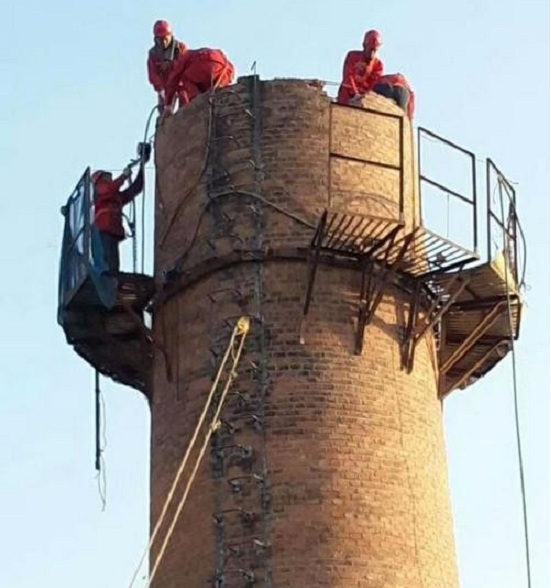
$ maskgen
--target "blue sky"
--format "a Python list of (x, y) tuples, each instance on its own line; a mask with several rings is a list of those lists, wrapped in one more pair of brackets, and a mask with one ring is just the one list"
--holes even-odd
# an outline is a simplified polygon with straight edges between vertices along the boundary
[[(268, 3), (250, 0), (166, 2), (97, 0), (91, 4), (61, 0), (21, 0), (2, 7), (0, 125), (0, 241), (2, 336), (0, 340), (0, 460), (3, 475), (0, 487), (0, 585), (18, 588), (71, 586), (119, 588), (127, 585), (148, 535), (149, 416), (145, 401), (135, 391), (103, 380), (107, 414), (107, 509), (102, 514), (93, 467), (93, 371), (68, 347), (56, 322), (57, 268), (62, 230), (61, 207), (86, 165), (121, 169), (132, 155), (155, 97), (145, 79), (145, 54), (151, 42), (150, 26), (157, 17), (171, 19), (180, 37), (192, 46), (223, 47), (242, 75), (247, 73), (254, 60), (262, 77), (313, 77), (338, 81), (345, 51), (359, 47), (364, 30), (378, 27), (385, 37), (381, 55), (388, 70), (406, 73), (417, 93), (417, 122), (477, 152), (481, 158), (490, 155), (518, 186), (519, 210), (528, 238), (528, 305), (518, 347), (520, 406), (525, 462), (534, 588), (549, 587), (549, 324), (549, 5), (545, 0), (381, 1), (367, 3), (353, 0)], [(445, 401), (445, 421), (461, 587), (514, 588), (524, 586), (523, 536), (514, 425), (510, 358), (482, 381)]]

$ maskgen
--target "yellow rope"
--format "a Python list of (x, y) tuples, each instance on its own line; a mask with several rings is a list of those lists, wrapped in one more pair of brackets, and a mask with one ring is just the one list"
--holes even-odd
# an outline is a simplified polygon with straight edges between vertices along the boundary
[[(233, 381), (237, 374), (235, 370), (239, 361), (247, 334), (250, 326), (250, 320), (246, 317), (241, 317), (238, 322), (234, 330), (235, 337), (232, 334), (232, 340), (238, 335), (242, 335), (236, 352), (232, 354), (233, 364), (225, 386), (221, 394), (215, 414), (212, 419), (206, 436), (183, 494), (159, 552), (156, 558), (149, 578), (146, 583), (145, 587), (148, 588), (153, 580), (162, 559), (164, 555), (180, 514), (184, 506), (198, 470), (202, 459), (208, 447), (212, 434), (217, 430), (220, 425), (220, 416), (226, 396)], [(228, 352), (233, 352), (233, 345), (228, 346)]]
[[(245, 341), (245, 337), (250, 327), (250, 319), (242, 316), (237, 322), (233, 330), (228, 346), (224, 355), (194, 432), (174, 479), (163, 506), (161, 514), (157, 521), (147, 547), (145, 548), (129, 585), (132, 588), (147, 555), (153, 545), (167, 512), (192, 450), (196, 442), (201, 428), (204, 422), (225, 366), (231, 353), (233, 362), (231, 372), (221, 397), (216, 414), (209, 428), (208, 440), (213, 432), (212, 428), (218, 417), (224, 399), (235, 374), (235, 369)], [(202, 456), (201, 453), (197, 463), (193, 471), (183, 498), (184, 503)], [(236, 356), (233, 352), (235, 340), (238, 336), (242, 336)], [(182, 502), (173, 520), (173, 525), (183, 506)], [(147, 587), (153, 578), (154, 571), (148, 582)], [(173, 527), (168, 531), (171, 535)], [(166, 537), (163, 547), (167, 541)]]

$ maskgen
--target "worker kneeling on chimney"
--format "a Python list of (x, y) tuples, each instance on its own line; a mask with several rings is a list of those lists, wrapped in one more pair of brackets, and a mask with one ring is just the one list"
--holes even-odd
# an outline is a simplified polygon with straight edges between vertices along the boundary
[(163, 20), (159, 20), (154, 23), (153, 31), (154, 39), (154, 46), (149, 50), (147, 62), (148, 77), (150, 82), (158, 95), (158, 101), (159, 109), (162, 110), (164, 106), (166, 94), (166, 85), (174, 65), (180, 56), (188, 49), (185, 43), (177, 40), (174, 35), (171, 24), (167, 21)]
[(95, 214), (95, 224), (99, 234), (103, 252), (103, 259), (109, 275), (116, 276), (119, 272), (120, 261), (119, 254), (119, 243), (126, 237), (123, 225), (123, 207), (143, 190), (144, 182), (144, 160), (142, 160), (139, 172), (133, 182), (125, 189), (121, 189), (126, 180), (131, 178), (131, 169), (129, 165), (118, 178), (113, 179), (112, 174), (103, 170), (95, 171), (91, 176), (93, 187)]
[(381, 34), (375, 30), (371, 30), (365, 33), (363, 43), (363, 49), (351, 51), (346, 56), (343, 68), (343, 76), (341, 84), (339, 88), (337, 101), (341, 104), (349, 104), (357, 100), (367, 93), (372, 90), (375, 83), (383, 74), (384, 64), (377, 56), (377, 52), (382, 43)]
[(403, 74), (389, 74), (381, 76), (374, 84), (373, 92), (383, 96), (392, 100), (405, 111), (410, 119), (413, 119), (415, 107), (415, 95)]
[(200, 94), (228, 86), (234, 81), (235, 70), (233, 65), (222, 51), (217, 49), (203, 48), (194, 50), (188, 50), (180, 55), (173, 69), (168, 81), (165, 105), (165, 114), (171, 114), (177, 99), (180, 107), (190, 102)]

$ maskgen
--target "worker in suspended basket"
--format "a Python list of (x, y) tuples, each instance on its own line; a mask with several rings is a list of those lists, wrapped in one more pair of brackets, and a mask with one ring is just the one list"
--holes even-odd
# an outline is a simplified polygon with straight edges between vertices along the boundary
[(353, 101), (357, 101), (362, 96), (372, 90), (375, 83), (383, 74), (384, 64), (377, 56), (378, 50), (382, 43), (381, 34), (375, 30), (371, 30), (365, 33), (363, 43), (363, 49), (350, 51), (346, 56), (343, 68), (343, 75), (341, 84), (338, 93), (337, 101), (342, 104), (349, 104)]
[(121, 189), (125, 182), (131, 178), (131, 166), (126, 167), (121, 175), (114, 179), (111, 173), (103, 170), (95, 171), (91, 176), (95, 214), (95, 225), (98, 230), (103, 253), (103, 260), (109, 275), (116, 276), (119, 272), (120, 263), (119, 250), (119, 243), (126, 238), (123, 222), (123, 207), (132, 201), (136, 196), (142, 192), (144, 185), (144, 169), (145, 161), (142, 160), (139, 171), (134, 181), (132, 181), (126, 189)]
[(186, 44), (176, 39), (173, 33), (171, 24), (165, 20), (159, 20), (154, 23), (153, 29), (154, 41), (154, 46), (149, 50), (147, 62), (148, 77), (150, 82), (157, 93), (158, 99), (159, 110), (162, 110), (165, 102), (166, 90), (166, 85), (174, 65), (179, 57), (188, 49)]
[(167, 87), (165, 107), (165, 114), (169, 115), (173, 112), (176, 102), (182, 107), (190, 102), (200, 94), (228, 86), (232, 84), (236, 70), (223, 51), (216, 49), (202, 48), (194, 50), (188, 50), (180, 55), (171, 73)]
[(390, 74), (381, 76), (376, 82), (373, 87), (373, 92), (383, 96), (392, 100), (405, 111), (410, 119), (413, 119), (415, 108), (415, 95), (411, 87), (405, 77), (401, 74)]

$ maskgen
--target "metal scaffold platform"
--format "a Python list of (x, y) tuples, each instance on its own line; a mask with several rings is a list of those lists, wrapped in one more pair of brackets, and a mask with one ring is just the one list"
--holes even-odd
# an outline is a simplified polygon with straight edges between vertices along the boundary
[[(460, 199), (471, 207), (473, 249), (459, 245), (420, 224), (407, 229), (403, 217), (403, 197), (400, 196), (397, 218), (384, 218), (371, 215), (352, 214), (345, 210), (327, 209), (322, 213), (309, 249), (307, 285), (300, 331), (300, 342), (305, 345), (307, 320), (314, 292), (319, 265), (327, 263), (352, 268), (361, 273), (354, 350), (357, 355), (362, 354), (365, 330), (371, 322), (384, 295), (393, 287), (409, 294), (403, 338), (400, 343), (402, 368), (409, 372), (413, 368), (416, 346), (428, 332), (433, 331), (438, 347), (439, 396), (443, 398), (453, 390), (469, 385), (490, 371), (510, 350), (511, 340), (518, 337), (522, 305), (519, 278), (519, 259), (517, 239), (519, 230), (514, 189), (491, 160), (487, 160), (486, 211), (487, 261), (481, 264), (478, 252), (477, 209), (477, 186), (474, 154), (424, 129), (419, 129), (419, 142), (423, 133), (467, 155), (471, 161), (472, 179), (472, 194), (460, 194), (420, 174), (420, 186), (425, 182), (451, 196)], [(491, 194), (495, 194), (490, 185), (492, 172), (496, 179), (501, 202), (502, 216), (496, 213)], [(503, 238), (503, 248), (494, 253), (491, 240), (494, 227)], [(507, 199), (507, 214), (503, 201)]]
[(151, 336), (143, 323), (143, 311), (153, 294), (153, 282), (148, 275), (121, 273), (117, 279), (117, 294), (115, 304), (109, 310), (99, 301), (95, 286), (91, 279), (86, 282), (64, 311), (62, 324), (68, 343), (72, 345), (77, 353), (102, 374), (111, 378), (117, 382), (128, 385), (148, 395), (152, 358)]
[(58, 320), (64, 331), (68, 343), (74, 347), (75, 351), (100, 373), (120, 383), (128, 385), (150, 397), (150, 379), (153, 338), (144, 321), (144, 312), (154, 293), (153, 277), (138, 273), (121, 273), (111, 277), (103, 266), (101, 243), (91, 221), (92, 204), (91, 200), (90, 173), (88, 168), (81, 178), (63, 210), (65, 221), (60, 270)]

